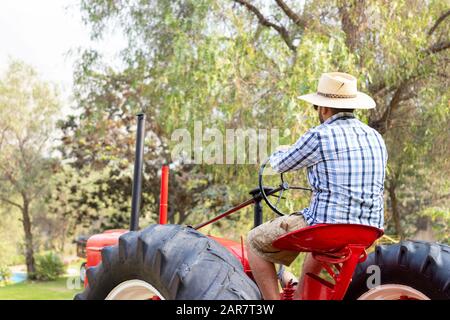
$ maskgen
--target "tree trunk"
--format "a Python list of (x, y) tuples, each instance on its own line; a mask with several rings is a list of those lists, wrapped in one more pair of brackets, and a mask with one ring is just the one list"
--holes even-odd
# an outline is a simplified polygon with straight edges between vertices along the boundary
[(403, 237), (403, 231), (400, 222), (400, 214), (398, 205), (398, 201), (396, 195), (396, 184), (391, 181), (390, 181), (388, 189), (389, 196), (391, 201), (391, 205), (392, 215), (394, 220), (394, 224), (397, 235), (399, 235), (402, 239)]
[(26, 196), (23, 195), (22, 221), (24, 230), (25, 238), (25, 252), (27, 272), (29, 278), (33, 280), (36, 269), (35, 271), (34, 249), (33, 248), (33, 238), (31, 228), (31, 221), (29, 211), (30, 204)]
[[(339, 5), (338, 9), (340, 16), (342, 28), (346, 36), (346, 44), (351, 52), (355, 52), (360, 45), (361, 37), (364, 33), (368, 25), (367, 20), (366, 11), (367, 5), (365, 0), (355, 0), (351, 1), (344, 1)], [(362, 57), (359, 62), (361, 66), (361, 64), (364, 59)]]

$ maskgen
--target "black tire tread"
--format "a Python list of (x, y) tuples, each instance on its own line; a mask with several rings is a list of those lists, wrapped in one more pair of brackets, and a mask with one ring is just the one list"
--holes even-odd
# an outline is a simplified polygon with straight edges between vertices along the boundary
[(366, 279), (371, 275), (366, 274), (367, 267), (371, 265), (379, 265), (381, 272), (381, 284), (401, 284), (410, 286), (420, 291), (431, 299), (445, 300), (450, 299), (450, 247), (446, 245), (415, 240), (407, 240), (393, 245), (381, 245), (376, 247), (374, 252), (369, 255), (366, 261), (358, 265), (353, 276), (353, 278), (346, 295), (345, 299), (356, 299), (368, 290), (366, 284)]
[(218, 243), (191, 228), (174, 225), (152, 225), (140, 232), (129, 232), (123, 235), (119, 239), (118, 245), (104, 248), (102, 252), (102, 263), (95, 267), (89, 268), (87, 272), (89, 286), (74, 298), (83, 300), (98, 299), (104, 299), (107, 295), (117, 284), (130, 279), (140, 279), (150, 283), (161, 292), (166, 299), (187, 300), (194, 300), (198, 299), (211, 300), (221, 299), (254, 300), (261, 299), (260, 293), (255, 283), (244, 273), (242, 265), (234, 255)]

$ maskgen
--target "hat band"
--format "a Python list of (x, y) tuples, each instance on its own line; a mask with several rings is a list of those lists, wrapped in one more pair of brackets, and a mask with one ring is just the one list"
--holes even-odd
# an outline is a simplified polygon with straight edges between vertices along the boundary
[(351, 95), (335, 94), (327, 93), (317, 92), (317, 94), (328, 98), (355, 98), (357, 97), (356, 93), (355, 95)]

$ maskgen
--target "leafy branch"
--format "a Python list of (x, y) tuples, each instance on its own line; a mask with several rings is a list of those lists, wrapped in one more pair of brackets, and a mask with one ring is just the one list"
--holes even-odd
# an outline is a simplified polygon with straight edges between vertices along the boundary
[[(246, 0), (232, 0), (235, 2), (245, 7), (249, 11), (253, 13), (257, 18), (259, 23), (264, 26), (271, 28), (277, 31), (277, 32), (282, 38), (291, 51), (296, 52), (297, 48), (293, 43), (290, 35), (288, 31), (284, 26), (276, 24), (268, 20), (260, 11), (260, 10)], [(279, 0), (278, 2), (284, 4), (284, 8), (289, 10), (290, 14), (293, 12), (285, 5), (283, 1)]]

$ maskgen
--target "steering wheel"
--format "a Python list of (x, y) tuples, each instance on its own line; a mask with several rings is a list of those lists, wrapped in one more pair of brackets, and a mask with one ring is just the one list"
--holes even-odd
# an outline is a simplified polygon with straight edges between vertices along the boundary
[[(263, 183), (263, 179), (264, 171), (269, 161), (268, 157), (262, 164), (260, 168), (258, 178), (260, 194), (268, 206), (277, 214), (281, 216), (287, 215), (280, 211), (277, 207), (282, 197), (284, 191), (291, 189), (296, 190), (301, 190), (314, 191), (310, 188), (303, 187), (297, 186), (290, 186), (284, 179), (283, 173), (280, 173), (280, 178), (281, 182), (279, 186), (275, 188), (271, 187), (264, 187)], [(278, 192), (279, 192), (277, 201), (275, 205), (267, 197), (273, 195)]]

